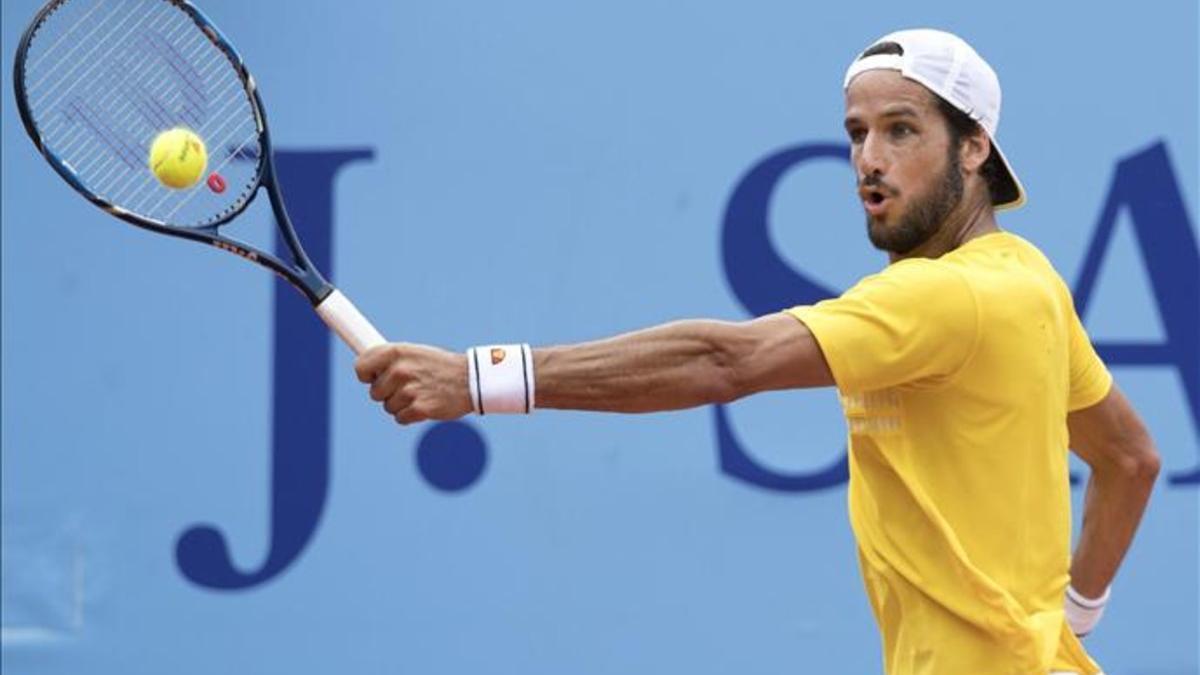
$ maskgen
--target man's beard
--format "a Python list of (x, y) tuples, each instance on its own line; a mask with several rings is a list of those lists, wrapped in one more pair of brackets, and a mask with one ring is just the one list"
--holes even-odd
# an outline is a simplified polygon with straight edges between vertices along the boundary
[(899, 224), (888, 226), (867, 215), (868, 238), (877, 249), (901, 255), (905, 255), (927, 241), (942, 228), (948, 216), (963, 198), (964, 186), (958, 153), (952, 149), (948, 156), (946, 169), (929, 194), (922, 196), (912, 203), (899, 219)]

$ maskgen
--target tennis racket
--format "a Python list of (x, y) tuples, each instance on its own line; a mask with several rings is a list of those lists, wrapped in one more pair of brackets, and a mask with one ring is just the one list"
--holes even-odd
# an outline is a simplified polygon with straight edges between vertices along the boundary
[[(258, 89), (244, 62), (225, 37), (196, 7), (184, 0), (51, 0), (40, 10), (22, 36), (15, 59), (14, 84), (19, 113), (28, 134), (44, 158), (68, 184), (94, 204), (121, 220), (155, 232), (208, 244), (274, 271), (302, 292), (328, 326), (358, 354), (386, 340), (340, 291), (322, 276), (305, 254), (284, 206), (274, 166), (270, 137)], [(148, 165), (151, 144), (161, 131), (184, 126), (204, 140), (208, 148), (207, 177), (188, 189), (172, 189), (160, 183)], [(261, 188), (265, 187), (278, 229), (291, 254), (282, 258), (225, 234), (223, 229), (249, 206)]]

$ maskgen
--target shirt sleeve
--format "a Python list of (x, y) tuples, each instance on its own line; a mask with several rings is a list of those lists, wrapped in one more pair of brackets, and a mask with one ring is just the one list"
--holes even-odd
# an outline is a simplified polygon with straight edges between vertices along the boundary
[(1089, 407), (1101, 401), (1110, 391), (1113, 379), (1111, 374), (1096, 352), (1077, 314), (1072, 307), (1070, 314), (1068, 331), (1070, 388), (1068, 402), (1068, 411), (1071, 412)]
[(935, 386), (948, 380), (964, 366), (974, 352), (979, 336), (979, 312), (974, 293), (960, 273), (936, 261), (912, 259), (895, 263), (880, 273), (865, 278), (841, 296), (809, 306), (795, 307), (786, 311), (805, 324), (814, 335), (826, 359), (838, 388), (844, 393), (861, 393), (907, 384)]

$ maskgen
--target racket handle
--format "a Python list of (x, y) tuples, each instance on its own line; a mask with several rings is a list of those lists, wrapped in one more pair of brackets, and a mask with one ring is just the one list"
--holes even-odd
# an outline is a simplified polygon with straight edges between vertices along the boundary
[(339, 290), (336, 289), (314, 308), (322, 319), (357, 355), (370, 348), (388, 342), (361, 312)]

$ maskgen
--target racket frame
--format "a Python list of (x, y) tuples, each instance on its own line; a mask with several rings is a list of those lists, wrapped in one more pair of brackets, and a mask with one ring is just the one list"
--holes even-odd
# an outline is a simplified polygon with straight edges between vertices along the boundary
[[(129, 224), (161, 234), (204, 243), (239, 256), (275, 272), (301, 291), (316, 308), (336, 289), (320, 273), (305, 253), (285, 208), (276, 172), (270, 135), (257, 85), (237, 50), (199, 9), (185, 0), (161, 0), (177, 7), (188, 14), (210, 41), (229, 59), (246, 91), (255, 117), (261, 155), (254, 183), (246, 198), (215, 221), (202, 227), (179, 227), (133, 213), (88, 190), (79, 179), (74, 169), (45, 145), (28, 105), (24, 73), (29, 45), (34, 35), (50, 13), (69, 0), (55, 0), (45, 4), (22, 34), (14, 62), (13, 79), (18, 111), (26, 131), (41, 154), (60, 176), (78, 192), (98, 207)], [(291, 252), (295, 264), (290, 264), (278, 257), (253, 245), (220, 233), (219, 228), (244, 212), (265, 186), (278, 230)]]

